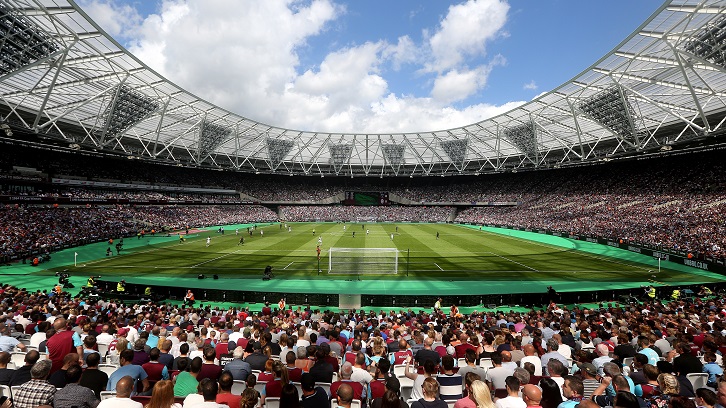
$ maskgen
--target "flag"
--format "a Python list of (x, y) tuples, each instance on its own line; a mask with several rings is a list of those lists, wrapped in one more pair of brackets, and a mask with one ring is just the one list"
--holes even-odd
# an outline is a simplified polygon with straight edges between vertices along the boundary
[(76, 257), (78, 254), (77, 252), (74, 253)]

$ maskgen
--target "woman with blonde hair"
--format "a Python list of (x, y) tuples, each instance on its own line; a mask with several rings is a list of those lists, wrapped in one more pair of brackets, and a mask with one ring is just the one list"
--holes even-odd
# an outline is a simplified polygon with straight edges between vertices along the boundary
[(151, 398), (149, 402), (144, 408), (181, 408), (181, 404), (175, 403), (174, 400), (174, 385), (172, 381), (168, 380), (160, 380), (154, 385)]
[(491, 392), (487, 385), (481, 380), (476, 380), (471, 385), (471, 392), (469, 396), (476, 404), (476, 408), (494, 408), (495, 405), (491, 397)]
[(650, 398), (651, 407), (656, 408), (664, 408), (668, 407), (671, 398), (680, 394), (680, 385), (677, 378), (674, 375), (666, 373), (662, 373), (658, 376), (657, 380), (660, 391), (660, 395), (655, 395)]
[(113, 350), (109, 349), (106, 361), (107, 363), (119, 365), (120, 363), (119, 358), (122, 351), (128, 349), (128, 340), (124, 337), (118, 337), (114, 346)]

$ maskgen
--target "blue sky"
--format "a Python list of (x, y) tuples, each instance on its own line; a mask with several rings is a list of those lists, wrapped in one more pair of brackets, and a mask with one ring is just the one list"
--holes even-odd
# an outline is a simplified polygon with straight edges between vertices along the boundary
[(445, 129), (469, 124), (504, 112), (558, 86), (591, 65), (627, 37), (662, 4), (657, 0), (612, 0), (605, 2), (566, 0), (534, 0), (528, 1), (476, 0), (461, 2), (430, 1), (326, 0), (155, 0), (82, 0), (80, 5), (107, 31), (150, 66), (190, 92), (241, 115), (280, 127), (337, 132), (396, 132)]

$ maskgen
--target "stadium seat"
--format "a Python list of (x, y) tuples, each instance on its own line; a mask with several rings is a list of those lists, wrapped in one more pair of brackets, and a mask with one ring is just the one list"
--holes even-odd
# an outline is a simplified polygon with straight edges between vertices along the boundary
[(394, 365), (394, 369), (393, 371), (395, 376), (398, 377), (404, 377), (405, 375), (406, 364), (396, 364), (398, 365)]
[(115, 365), (107, 364), (99, 364), (98, 368), (99, 370), (105, 372), (109, 377), (119, 368)]
[(13, 370), (17, 369), (17, 367), (14, 362), (10, 362), (7, 364), (7, 368)]
[(108, 399), (113, 398), (116, 396), (116, 392), (114, 391), (101, 391), (100, 396), (100, 398), (102, 401)]
[(301, 383), (297, 382), (292, 382), (292, 384), (296, 387), (298, 394), (298, 396), (302, 397), (302, 390)]
[(11, 389), (11, 395), (16, 395), (16, 394), (19, 390), (21, 386), (12, 386)]
[(0, 385), (0, 396), (4, 396), (10, 398), (12, 397), (11, 388), (10, 386), (6, 385)]
[(246, 382), (242, 380), (234, 380), (233, 385), (232, 383), (231, 393), (235, 395), (241, 395), (241, 394), (247, 387)]
[(402, 399), (406, 400), (410, 399), (413, 387), (413, 385), (401, 385), (400, 390)]
[(261, 395), (263, 392), (267, 383), (266, 381), (261, 381), (263, 382), (257, 382), (254, 387)]
[(265, 397), (265, 402), (264, 406), (267, 408), (279, 408), (280, 406), (280, 397), (267, 397), (266, 399)]
[(480, 366), (485, 369), (488, 369), (493, 367), (493, 364), (491, 358), (482, 358), (480, 361)]
[(24, 352), (12, 352), (10, 358), (11, 356), (10, 361), (15, 364), (16, 367), (20, 367), (26, 364), (24, 360), (26, 353)]
[(107, 354), (109, 345), (107, 344), (103, 344), (97, 343), (98, 351), (101, 357), (101, 361), (104, 362)]
[(692, 385), (693, 386), (693, 390), (697, 390), (699, 388), (703, 388), (707, 387), (708, 375), (707, 373), (691, 373), (686, 375), (687, 378)]
[(631, 365), (633, 361), (633, 357), (626, 357), (624, 358), (622, 363), (625, 368), (625, 366), (629, 366)]
[(331, 383), (317, 382), (316, 381), (315, 386), (318, 387), (318, 386), (324, 389), (329, 396), (331, 395), (330, 389), (331, 385)]

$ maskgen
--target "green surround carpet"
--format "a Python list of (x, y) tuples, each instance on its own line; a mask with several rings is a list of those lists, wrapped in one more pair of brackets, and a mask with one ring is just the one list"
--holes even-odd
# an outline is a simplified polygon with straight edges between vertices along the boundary
[[(658, 261), (648, 256), (612, 247), (587, 242), (523, 231), (484, 227), (482, 233), (503, 235), (516, 239), (539, 243), (546, 246), (564, 248), (586, 254), (636, 262), (653, 267), (653, 276), (646, 273), (634, 274), (633, 280), (602, 280), (594, 273), (573, 273), (568, 279), (548, 280), (546, 274), (531, 274), (527, 280), (448, 279), (444, 274), (437, 279), (415, 279), (400, 274), (394, 279), (371, 279), (331, 278), (327, 275), (312, 279), (285, 278), (284, 271), (277, 271), (277, 277), (270, 281), (263, 281), (259, 278), (224, 276), (217, 280), (186, 277), (174, 278), (154, 276), (120, 275), (113, 278), (124, 278), (130, 283), (145, 285), (161, 285), (193, 288), (264, 292), (393, 295), (477, 295), (508, 293), (543, 293), (547, 285), (556, 285), (558, 292), (568, 292), (636, 288), (650, 283), (651, 278), (658, 284), (657, 274)], [(96, 243), (53, 253), (51, 261), (35, 267), (20, 263), (0, 267), (0, 282), (35, 290), (49, 290), (57, 281), (53, 270), (73, 265), (76, 252), (79, 264), (104, 259), (107, 243)], [(679, 281), (669, 281), (667, 285), (688, 285), (700, 283), (725, 281), (723, 276), (670, 262), (663, 261), (661, 267), (685, 273), (686, 278)], [(139, 250), (148, 247), (178, 241), (176, 234), (170, 237), (156, 235), (140, 239), (128, 238), (124, 240), (124, 251)], [(87, 276), (74, 271), (70, 281), (79, 287), (85, 284)], [(248, 224), (225, 226), (226, 231), (246, 228)], [(460, 226), (459, 228), (480, 228), (477, 226)], [(207, 231), (216, 231), (217, 227), (209, 227)]]

